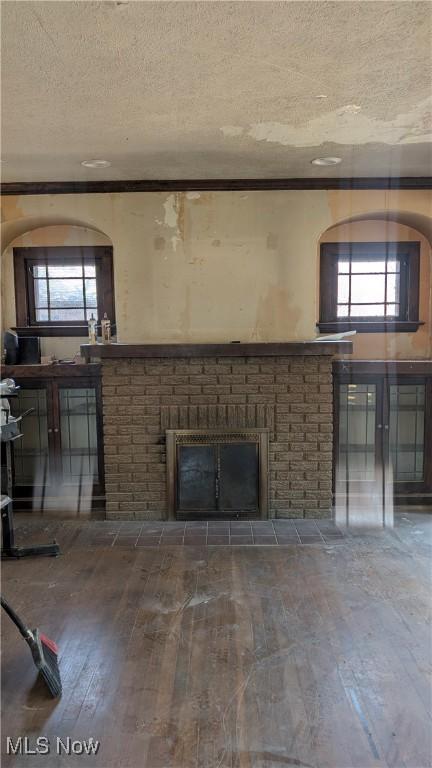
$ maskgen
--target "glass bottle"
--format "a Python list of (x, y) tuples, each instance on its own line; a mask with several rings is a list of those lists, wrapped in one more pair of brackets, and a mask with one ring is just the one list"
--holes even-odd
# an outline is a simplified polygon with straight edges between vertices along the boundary
[(102, 339), (103, 343), (110, 343), (111, 339), (111, 322), (108, 318), (106, 312), (105, 312), (102, 319), (101, 324), (101, 331)]
[(90, 318), (88, 321), (88, 333), (89, 343), (92, 344), (96, 344), (97, 342), (97, 322), (92, 313)]

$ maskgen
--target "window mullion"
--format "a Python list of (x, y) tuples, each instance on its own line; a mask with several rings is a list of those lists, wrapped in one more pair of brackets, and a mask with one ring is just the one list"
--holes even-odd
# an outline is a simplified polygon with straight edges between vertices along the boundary
[(47, 272), (47, 279), (46, 277), (47, 283), (47, 301), (48, 317), (48, 321), (51, 322), (51, 310), (50, 289), (50, 280), (48, 276), (48, 269)]
[(384, 276), (385, 274), (384, 293), (384, 316), (387, 317), (387, 292), (388, 270), (388, 247), (386, 248), (385, 257), (385, 269)]
[(83, 293), (84, 315), (84, 320), (87, 320), (87, 314), (86, 295), (86, 290), (85, 275), (84, 260), (84, 256), (82, 256), (82, 279)]
[[(405, 256), (399, 257), (399, 317), (404, 320), (408, 320), (408, 302), (409, 280), (409, 275), (408, 271), (407, 260)], [(402, 286), (404, 289), (402, 292)]]
[(348, 317), (351, 317), (351, 297), (352, 293), (351, 289), (352, 275), (352, 248), (350, 248), (349, 253), (349, 266), (348, 271), (349, 275), (348, 286)]
[(28, 305), (27, 310), (27, 316), (29, 324), (35, 321), (36, 317), (35, 301), (34, 288), (34, 284), (33, 267), (29, 264), (27, 264), (27, 270), (26, 279), (27, 283), (26, 288)]

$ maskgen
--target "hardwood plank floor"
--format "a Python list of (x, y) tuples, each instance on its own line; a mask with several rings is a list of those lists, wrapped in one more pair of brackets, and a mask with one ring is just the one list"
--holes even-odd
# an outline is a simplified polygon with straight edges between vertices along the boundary
[[(28, 649), (6, 617), (2, 620), (2, 747), (4, 768), (81, 766), (103, 768), (415, 768), (431, 767), (430, 609), (432, 516), (407, 514), (394, 530), (348, 532), (334, 544), (322, 541), (308, 545), (258, 546), (106, 546), (106, 537), (118, 524), (95, 523), (42, 523), (21, 529), (27, 540), (59, 538), (64, 554), (58, 558), (3, 562), (3, 592), (30, 625), (39, 627), (58, 642), (64, 694), (57, 703), (49, 699), (36, 677)], [(32, 747), (37, 736), (83, 739), (100, 740), (98, 755), (6, 755), (6, 736), (15, 738), (28, 735)]]

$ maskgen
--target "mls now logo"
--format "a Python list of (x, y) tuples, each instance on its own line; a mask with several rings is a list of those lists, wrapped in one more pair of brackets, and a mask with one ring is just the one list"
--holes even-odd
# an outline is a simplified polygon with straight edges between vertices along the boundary
[(52, 742), (47, 736), (40, 736), (31, 744), (29, 737), (20, 736), (15, 741), (10, 737), (6, 737), (6, 753), (9, 755), (44, 755), (54, 753), (58, 755), (62, 754), (73, 755), (96, 755), (99, 749), (100, 743), (91, 737), (87, 740), (73, 740), (70, 736), (62, 740), (59, 736)]

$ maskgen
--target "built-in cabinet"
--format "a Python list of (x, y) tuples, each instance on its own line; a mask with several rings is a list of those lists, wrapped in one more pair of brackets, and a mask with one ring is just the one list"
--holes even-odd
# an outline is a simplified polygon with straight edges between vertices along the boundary
[[(375, 361), (335, 361), (334, 366), (334, 412), (333, 427), (334, 441), (333, 486), (336, 505), (339, 499), (363, 505), (374, 501), (376, 507), (387, 500), (396, 503), (432, 504), (432, 361), (383, 362)], [(13, 493), (16, 509), (53, 510), (70, 515), (104, 507), (104, 461), (100, 366), (91, 363), (86, 365), (24, 366), (4, 367), (3, 377), (11, 376), (21, 387), (19, 395), (11, 400), (12, 411), (17, 414), (32, 409), (22, 422), (23, 437), (13, 442)], [(216, 471), (214, 485), (219, 495), (219, 477)], [(180, 483), (179, 492), (183, 502), (184, 490)], [(222, 466), (223, 454), (216, 466)]]
[(71, 376), (71, 369), (63, 365), (50, 370), (42, 366), (23, 366), (22, 374), (17, 366), (14, 370), (14, 378), (20, 389), (18, 396), (11, 401), (12, 412), (17, 414), (32, 409), (22, 422), (23, 437), (13, 443), (13, 495), (16, 507), (30, 508), (37, 510), (56, 508), (69, 513), (79, 513), (101, 504), (103, 493), (103, 453), (100, 380), (94, 366), (75, 367)]
[(345, 363), (335, 363), (334, 397), (334, 494), (375, 498), (391, 494), (396, 502), (424, 501), (432, 498), (432, 371), (429, 363)]

